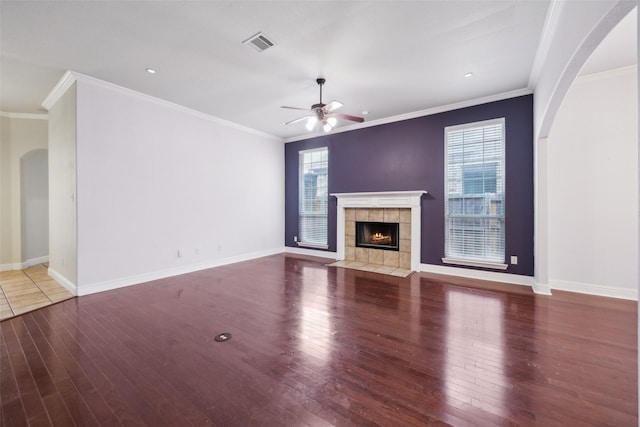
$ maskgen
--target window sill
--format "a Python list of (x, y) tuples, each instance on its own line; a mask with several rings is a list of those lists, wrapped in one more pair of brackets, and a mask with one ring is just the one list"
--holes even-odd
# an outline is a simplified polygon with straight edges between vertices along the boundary
[(320, 244), (303, 242), (297, 242), (297, 245), (300, 247), (316, 249), (324, 249), (324, 250), (328, 249), (328, 245), (324, 244)]
[(508, 266), (507, 264), (490, 262), (478, 261), (464, 259), (448, 258), (442, 258), (442, 262), (446, 264), (451, 264), (465, 266), (476, 267), (499, 270), (506, 270)]

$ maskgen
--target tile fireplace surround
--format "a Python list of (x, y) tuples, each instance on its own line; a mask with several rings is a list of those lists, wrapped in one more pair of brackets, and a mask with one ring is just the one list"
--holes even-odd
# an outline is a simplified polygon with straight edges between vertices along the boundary
[[(410, 272), (420, 270), (421, 217), (420, 213), (421, 209), (420, 201), (422, 196), (427, 191), (399, 191), (395, 192), (337, 193), (330, 195), (337, 198), (337, 266), (349, 266), (349, 263), (362, 266), (366, 266), (366, 270), (392, 274), (394, 270)], [(400, 250), (396, 252), (378, 249), (356, 247), (355, 242), (355, 221), (400, 222)]]

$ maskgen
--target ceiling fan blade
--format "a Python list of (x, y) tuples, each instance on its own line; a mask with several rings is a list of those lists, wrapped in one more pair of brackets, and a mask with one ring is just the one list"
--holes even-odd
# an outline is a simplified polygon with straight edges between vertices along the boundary
[(365, 121), (365, 119), (361, 117), (354, 116), (346, 114), (338, 113), (333, 113), (333, 116), (343, 119), (361, 123)]
[(308, 111), (310, 110), (307, 108), (292, 107), (288, 106), (281, 106), (281, 108), (297, 110)]
[(316, 116), (305, 116), (286, 122), (284, 122), (283, 125), (287, 125), (301, 122), (315, 117)]
[(344, 105), (339, 101), (336, 101), (334, 100), (325, 105), (324, 109), (325, 109), (326, 112), (331, 112), (338, 109)]

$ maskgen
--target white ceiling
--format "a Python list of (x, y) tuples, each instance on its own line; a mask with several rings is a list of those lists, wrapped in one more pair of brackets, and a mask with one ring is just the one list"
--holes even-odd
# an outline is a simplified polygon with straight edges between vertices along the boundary
[[(339, 100), (344, 104), (340, 112), (357, 115), (369, 110), (368, 122), (527, 88), (549, 2), (545, 0), (479, 1), (444, 0), (414, 1), (0, 1), (0, 5), (0, 111), (15, 113), (42, 113), (42, 101), (68, 69), (176, 103), (262, 132), (288, 139), (307, 133), (302, 123), (283, 127), (282, 123), (306, 113), (279, 108), (283, 105), (307, 108), (318, 101), (317, 76), (327, 78), (322, 101)], [(277, 44), (260, 54), (241, 42), (260, 30)], [(154, 76), (144, 71), (148, 67), (158, 70)], [(348, 121), (337, 126), (352, 126)]]

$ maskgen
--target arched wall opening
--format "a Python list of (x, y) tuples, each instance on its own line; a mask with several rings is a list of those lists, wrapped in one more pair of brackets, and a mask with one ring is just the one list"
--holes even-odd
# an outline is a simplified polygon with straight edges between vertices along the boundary
[[(548, 272), (550, 289), (555, 289), (636, 300), (638, 277), (638, 110), (636, 48), (636, 14), (633, 10), (607, 37), (585, 64), (584, 68), (569, 88), (554, 118), (547, 138), (548, 164)], [(613, 39), (632, 53), (618, 60), (606, 54)]]
[[(545, 58), (544, 64), (539, 68), (534, 97), (535, 144), (534, 148), (535, 168), (535, 281), (534, 290), (539, 293), (550, 293), (551, 289), (549, 272), (550, 254), (550, 224), (549, 220), (550, 206), (550, 151), (548, 136), (557, 114), (568, 92), (585, 63), (609, 33), (631, 12), (637, 17), (636, 2), (614, 1), (591, 3), (587, 6), (564, 2), (556, 4), (556, 8), (551, 11), (553, 27), (548, 33), (546, 54), (540, 56)], [(597, 194), (590, 194), (590, 200), (597, 204)], [(637, 283), (632, 295), (637, 299)], [(601, 292), (593, 287), (590, 291)], [(637, 109), (637, 92), (635, 106)], [(635, 57), (637, 64), (637, 51)]]
[(49, 245), (48, 240), (49, 231), (48, 194), (48, 149), (35, 149), (22, 156), (20, 160), (20, 204), (21, 226), (21, 254), (23, 266), (34, 265), (48, 260)]

